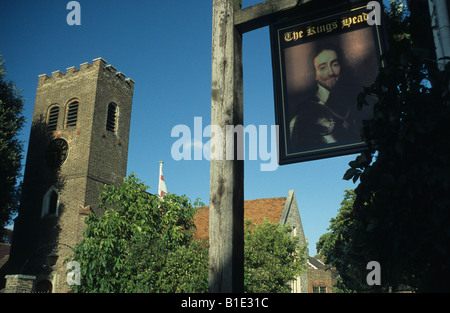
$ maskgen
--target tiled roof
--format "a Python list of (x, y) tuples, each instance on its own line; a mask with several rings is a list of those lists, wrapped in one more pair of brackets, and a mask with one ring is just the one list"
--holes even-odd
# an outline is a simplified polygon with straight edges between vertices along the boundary
[[(286, 202), (286, 197), (280, 197), (276, 198), (270, 198), (250, 200), (244, 201), (244, 219), (247, 219), (251, 217), (253, 223), (262, 224), (265, 217), (271, 222), (279, 222)], [(209, 206), (206, 206), (199, 209), (194, 218), (194, 221), (197, 228), (195, 238), (206, 239), (209, 237)]]
[(325, 270), (329, 267), (328, 266), (324, 264), (324, 262), (319, 258), (313, 257), (309, 257), (307, 261), (307, 262), (309, 266), (310, 267), (314, 269)]

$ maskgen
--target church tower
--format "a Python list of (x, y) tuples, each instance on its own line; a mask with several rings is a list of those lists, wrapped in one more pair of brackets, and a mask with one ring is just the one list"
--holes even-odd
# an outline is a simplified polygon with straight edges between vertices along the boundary
[(60, 71), (54, 71), (50, 77), (45, 74), (39, 76), (23, 184), (21, 206), (15, 222), (9, 267), (7, 279), (15, 279), (17, 275), (21, 277), (31, 278), (35, 277), (33, 291), (67, 292), (68, 288), (66, 282), (66, 266), (63, 262), (71, 254), (71, 249), (81, 240), (85, 225), (84, 220), (91, 210), (97, 215), (104, 213), (98, 211), (97, 206), (102, 186), (120, 184), (126, 175), (130, 123), (134, 81), (115, 69), (112, 65), (106, 65), (104, 58), (93, 59), (93, 64), (85, 63), (81, 64), (79, 69), (72, 67), (68, 68), (65, 74)]

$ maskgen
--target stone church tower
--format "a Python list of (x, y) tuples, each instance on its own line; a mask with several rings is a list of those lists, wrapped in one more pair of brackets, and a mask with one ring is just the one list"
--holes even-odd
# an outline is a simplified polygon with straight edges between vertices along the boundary
[(51, 77), (45, 74), (39, 77), (23, 185), (21, 207), (15, 222), (14, 233), (8, 270), (7, 283), (23, 279), (34, 280), (33, 291), (67, 292), (68, 288), (66, 282), (66, 264), (62, 264), (73, 248), (80, 240), (85, 227), (84, 220), (91, 210), (97, 215), (103, 214), (96, 207), (98, 203), (102, 185), (119, 185), (126, 175), (130, 123), (134, 81), (121, 73), (101, 58), (93, 59), (93, 64), (85, 63), (81, 64), (79, 69), (72, 67), (68, 68), (65, 74), (60, 71), (53, 72)]

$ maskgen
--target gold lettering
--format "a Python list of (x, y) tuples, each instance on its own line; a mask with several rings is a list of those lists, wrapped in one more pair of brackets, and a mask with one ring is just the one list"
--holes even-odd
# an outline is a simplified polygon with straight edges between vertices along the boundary
[(284, 38), (285, 42), (289, 42), (293, 40), (292, 36), (292, 32), (287, 32), (286, 34), (285, 32)]
[(352, 23), (352, 19), (350, 18), (343, 18), (342, 21), (342, 28), (347, 27), (349, 28), (350, 27)]
[(315, 27), (314, 26), (310, 26), (308, 27), (307, 28), (307, 36), (315, 35), (316, 33)]
[(335, 22), (331, 24), (327, 24), (327, 33), (329, 33), (333, 31), (333, 29), (337, 28), (335, 27), (334, 26), (336, 22)]
[(285, 42), (296, 41), (299, 39), (301, 39), (303, 36), (303, 31), (298, 31), (300, 32), (288, 32), (284, 34), (284, 40)]
[[(334, 21), (326, 24), (319, 25), (315, 25), (307, 26), (306, 29), (298, 31), (293, 31), (284, 33), (284, 41), (287, 42), (296, 41), (306, 36), (307, 37), (313, 36), (317, 34), (324, 33), (329, 33), (338, 28), (339, 20)], [(350, 25), (354, 24), (352, 18), (342, 19), (343, 26), (350, 27)]]
[(302, 38), (303, 31), (299, 31), (301, 32), (294, 32), (294, 39), (295, 41)]
[(363, 22), (368, 20), (368, 14), (363, 12), (362, 14), (352, 17), (342, 18), (341, 22), (342, 28), (348, 27), (349, 28), (353, 25), (355, 25)]

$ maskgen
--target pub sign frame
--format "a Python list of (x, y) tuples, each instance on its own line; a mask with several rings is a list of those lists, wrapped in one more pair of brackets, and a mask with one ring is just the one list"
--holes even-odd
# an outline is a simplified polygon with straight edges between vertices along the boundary
[(368, 148), (361, 138), (362, 120), (373, 118), (373, 106), (364, 106), (360, 111), (357, 107), (357, 97), (364, 87), (370, 86), (375, 80), (380, 68), (384, 65), (380, 58), (385, 48), (384, 31), (382, 25), (370, 25), (367, 21), (371, 11), (367, 9), (367, 1), (338, 6), (329, 9), (312, 12), (270, 25), (276, 123), (279, 127), (278, 152), (280, 165), (358, 153)]

